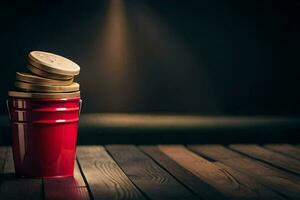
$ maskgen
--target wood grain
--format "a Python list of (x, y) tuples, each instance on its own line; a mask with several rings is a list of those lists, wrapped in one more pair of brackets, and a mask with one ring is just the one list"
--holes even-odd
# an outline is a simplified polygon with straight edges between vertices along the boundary
[(263, 184), (264, 185), (274, 190), (283, 195), (292, 199), (300, 199), (300, 181), (299, 177), (295, 176), (283, 171), (268, 165), (252, 159), (246, 157), (238, 153), (232, 151), (220, 145), (193, 145), (188, 147), (200, 155), (204, 155), (212, 159), (219, 161), (228, 166), (247, 175)]
[(159, 147), (159, 149), (182, 166), (217, 189), (221, 192), (226, 196), (232, 199), (282, 199), (281, 197), (250, 178), (239, 172), (235, 170), (218, 163), (216, 164), (212, 163), (205, 159), (186, 149), (185, 147), (177, 145), (164, 145)]
[(36, 179), (19, 179), (15, 177), (15, 172), (13, 160), (12, 152), (11, 148), (9, 148), (7, 154), (3, 172), (2, 181), (0, 187), (0, 195), (1, 199), (18, 200), (37, 200), (42, 199), (42, 180)]
[(296, 159), (300, 160), (300, 149), (299, 147), (288, 144), (268, 144), (270, 145), (265, 145), (264, 147), (276, 152), (281, 153), (287, 156), (289, 156)]
[(182, 185), (177, 181), (167, 172), (159, 166), (150, 158), (139, 150), (137, 147), (130, 145), (110, 145), (105, 147), (126, 174), (132, 181), (136, 186), (146, 194), (148, 198), (155, 200), (165, 200), (188, 199), (186, 200), (198, 199), (189, 191)]
[(300, 161), (297, 160), (272, 151), (264, 148), (257, 145), (246, 145), (242, 144), (240, 145), (231, 145), (229, 146), (230, 148), (240, 152), (254, 158), (268, 163), (275, 166), (286, 170), (294, 173), (300, 175)]
[(55, 178), (45, 179), (43, 181), (44, 185), (44, 199), (49, 200), (86, 200), (90, 199), (89, 194), (82, 176), (76, 161), (75, 163), (74, 176), (75, 177), (59, 178), (60, 179)]
[(219, 162), (217, 162), (213, 163), (221, 167), (227, 171), (231, 176), (235, 177), (239, 177), (240, 183), (245, 185), (255, 193), (256, 194), (252, 197), (248, 197), (251, 199), (286, 199), (263, 185), (258, 182), (250, 176), (248, 176), (233, 169)]
[(103, 147), (99, 146), (78, 146), (77, 149), (77, 157), (81, 168), (83, 172), (84, 176), (88, 183), (88, 187), (91, 192), (93, 199), (106, 200), (128, 200), (145, 199), (142, 195), (131, 182), (127, 176), (123, 172), (120, 168), (108, 154)]
[(203, 199), (212, 200), (222, 199), (226, 199), (227, 198), (218, 191), (211, 186), (206, 183), (178, 164), (173, 160), (166, 155), (161, 151), (159, 149), (157, 146), (140, 146), (140, 149), (154, 160), (161, 166), (170, 173), (183, 184), (185, 185), (197, 195)]
[(158, 149), (158, 147), (154, 146), (140, 146), (140, 149), (147, 154), (161, 166), (164, 168), (183, 184), (191, 190), (197, 195), (203, 199), (226, 199), (226, 197), (221, 193), (211, 186), (194, 175), (192, 173), (181, 166)]

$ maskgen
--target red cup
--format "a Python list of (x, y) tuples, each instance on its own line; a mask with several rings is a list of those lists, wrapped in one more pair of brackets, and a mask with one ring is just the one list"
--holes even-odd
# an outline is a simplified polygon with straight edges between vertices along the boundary
[(16, 175), (21, 177), (34, 178), (53, 178), (73, 176), (76, 153), (76, 149), (78, 126), (79, 117), (81, 105), (81, 101), (79, 97), (73, 98), (31, 98), (9, 97), (8, 102), (8, 106), (10, 118), (12, 134), (12, 145), (13, 153)]

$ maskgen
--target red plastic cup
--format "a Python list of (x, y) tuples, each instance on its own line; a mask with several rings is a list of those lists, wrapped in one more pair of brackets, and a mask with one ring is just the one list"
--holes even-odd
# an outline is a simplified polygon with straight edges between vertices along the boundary
[(74, 164), (76, 156), (76, 149), (78, 126), (79, 117), (81, 105), (81, 101), (79, 97), (73, 98), (31, 98), (9, 97), (8, 102), (8, 106), (10, 118), (12, 134), (12, 147), (15, 167), (16, 175), (20, 177), (33, 178), (53, 178), (73, 176), (74, 168)]

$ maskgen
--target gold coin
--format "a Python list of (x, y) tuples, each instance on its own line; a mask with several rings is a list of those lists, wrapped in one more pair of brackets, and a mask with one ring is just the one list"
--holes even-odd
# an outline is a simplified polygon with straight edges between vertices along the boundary
[(50, 79), (42, 77), (27, 73), (23, 73), (17, 72), (16, 75), (16, 79), (20, 81), (25, 82), (37, 84), (44, 85), (68, 85), (72, 84), (73, 80), (73, 78), (68, 80), (58, 80)]
[(57, 80), (68, 80), (73, 79), (73, 76), (66, 76), (62, 75), (54, 74), (41, 70), (40, 69), (35, 67), (31, 65), (27, 65), (27, 68), (34, 74), (45, 78)]
[(54, 92), (52, 93), (59, 92), (72, 92), (79, 91), (79, 84), (74, 82), (70, 85), (65, 86), (61, 86), (45, 85), (35, 84), (18, 81), (16, 81), (15, 84), (16, 87), (23, 90), (27, 91), (40, 92)]
[(78, 75), (80, 70), (80, 67), (74, 62), (62, 56), (47, 52), (39, 51), (31, 51), (28, 56), (29, 62), (30, 64), (39, 69), (50, 73), (67, 76), (71, 76)]
[(33, 93), (27, 92), (13, 91), (9, 91), (8, 94), (8, 96), (12, 97), (27, 98), (71, 98), (80, 97), (80, 93), (79, 91), (75, 92), (67, 93)]

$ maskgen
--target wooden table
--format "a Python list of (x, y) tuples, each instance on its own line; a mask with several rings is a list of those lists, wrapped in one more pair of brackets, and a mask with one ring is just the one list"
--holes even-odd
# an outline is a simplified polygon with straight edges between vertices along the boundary
[(236, 144), (227, 146), (217, 145), (166, 145), (144, 146), (127, 145), (89, 146), (78, 146), (77, 153), (77, 159), (74, 178), (50, 179), (15, 179), (11, 147), (0, 147), (0, 170), (1, 174), (0, 185), (0, 199), (73, 199), (97, 199), (102, 200), (125, 199), (151, 199), (155, 200), (180, 199), (184, 200), (193, 199), (300, 199), (300, 146), (287, 144), (251, 145)]

